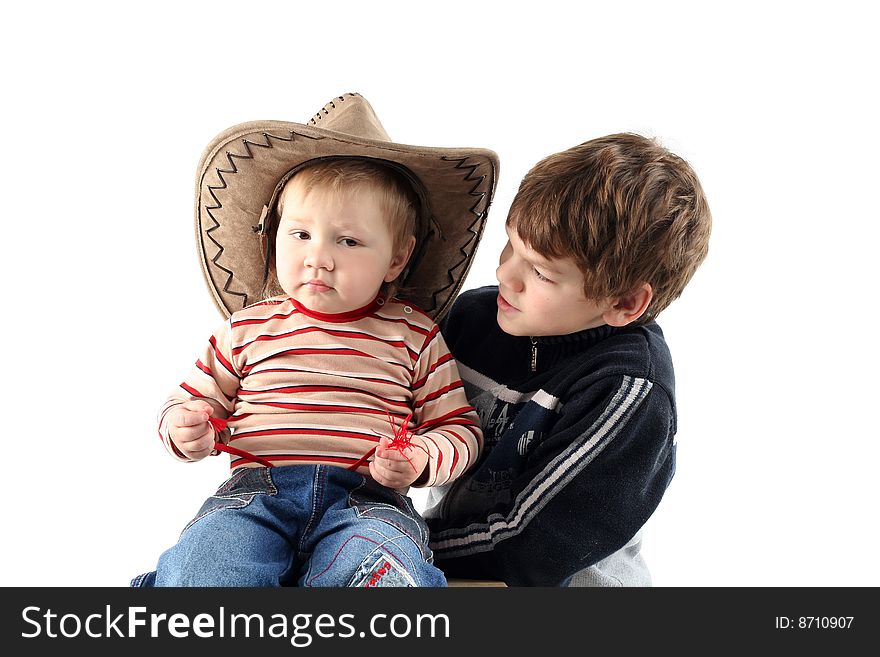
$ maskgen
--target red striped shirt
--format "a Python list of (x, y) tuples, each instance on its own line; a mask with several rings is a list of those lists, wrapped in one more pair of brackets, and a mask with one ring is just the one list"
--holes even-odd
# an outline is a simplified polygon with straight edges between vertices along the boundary
[[(277, 465), (325, 464), (345, 467), (357, 463), (378, 441), (380, 435), (393, 436), (388, 414), (399, 424), (412, 411), (415, 432), (424, 436), (429, 452), (427, 486), (446, 484), (459, 476), (475, 462), (483, 441), (476, 413), (466, 400), (457, 367), (435, 323), (418, 309), (394, 299), (358, 317), (323, 316), (306, 310), (281, 296), (237, 312), (215, 332), (188, 378), (172, 393), (160, 412), (160, 436), (174, 457), (182, 458), (172, 445), (167, 428), (167, 409), (186, 400), (203, 399), (213, 404), (216, 417), (228, 419), (228, 430), (221, 434), (222, 441)], [(256, 464), (231, 454), (231, 468), (252, 467)], [(366, 463), (358, 471), (369, 474)]]

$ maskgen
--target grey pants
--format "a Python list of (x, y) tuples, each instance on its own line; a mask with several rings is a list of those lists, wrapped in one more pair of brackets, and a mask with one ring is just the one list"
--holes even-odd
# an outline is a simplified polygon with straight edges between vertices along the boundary
[(575, 574), (567, 586), (574, 587), (651, 587), (651, 577), (644, 559), (640, 556), (641, 542), (641, 532), (638, 532), (629, 543), (619, 550), (593, 565)]

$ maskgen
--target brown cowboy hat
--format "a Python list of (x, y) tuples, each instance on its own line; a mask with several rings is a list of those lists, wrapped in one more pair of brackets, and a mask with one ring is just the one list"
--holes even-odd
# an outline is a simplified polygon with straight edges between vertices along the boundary
[(496, 183), (499, 165), (497, 154), (487, 149), (422, 147), (392, 143), (367, 100), (355, 93), (334, 98), (306, 124), (278, 121), (253, 121), (232, 126), (216, 136), (204, 150), (198, 167), (195, 206), (195, 224), (199, 255), (206, 281), (218, 308), (226, 316), (263, 298), (268, 268), (267, 255), (268, 228), (273, 219), (278, 194), (290, 175), (308, 161), (327, 158), (362, 158), (380, 161), (407, 177), (421, 200), (419, 243), (401, 282), (406, 298), (438, 320), (450, 307), (469, 269), (482, 232)]

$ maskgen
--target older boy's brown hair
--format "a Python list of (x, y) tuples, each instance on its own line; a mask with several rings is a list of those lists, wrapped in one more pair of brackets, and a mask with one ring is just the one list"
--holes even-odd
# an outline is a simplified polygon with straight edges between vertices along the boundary
[(679, 296), (706, 255), (711, 227), (711, 214), (698, 178), (688, 163), (655, 141), (636, 134), (625, 133), (595, 139), (543, 159), (525, 176), (511, 205), (507, 223), (529, 247), (548, 258), (573, 258), (585, 278), (584, 293), (589, 300), (610, 300), (630, 294), (646, 282), (653, 288), (653, 299), (637, 324), (649, 322)]

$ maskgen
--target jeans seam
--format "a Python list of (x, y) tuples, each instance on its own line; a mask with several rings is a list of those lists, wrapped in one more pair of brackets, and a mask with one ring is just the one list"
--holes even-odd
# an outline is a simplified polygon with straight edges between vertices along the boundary
[(302, 553), (309, 534), (318, 516), (318, 512), (323, 503), (323, 490), (324, 492), (323, 479), (325, 473), (321, 465), (316, 465), (314, 472), (312, 490), (312, 509), (308, 521), (303, 530), (299, 544), (298, 551)]
[[(395, 528), (403, 535), (407, 537), (419, 546), (420, 550), (424, 545), (424, 541), (421, 540), (421, 528), (419, 528), (419, 540), (417, 543), (415, 537), (411, 536), (406, 528), (400, 523), (386, 517), (366, 516), (359, 510), (355, 508), (354, 510), (358, 517), (362, 519), (365, 518), (385, 523)], [(401, 510), (390, 506), (391, 505), (382, 505), (385, 506), (389, 506), (391, 510), (407, 518), (409, 518)]]
[(352, 495), (365, 486), (366, 482), (366, 477), (363, 483), (350, 491), (347, 502), (350, 509), (354, 511), (358, 518), (365, 518), (385, 523), (394, 528), (401, 534), (413, 542), (426, 561), (433, 557), (428, 542), (429, 537), (424, 522), (406, 501), (404, 497), (403, 502), (407, 511), (394, 505), (381, 502), (365, 502), (364, 506), (368, 504), (373, 508), (382, 507), (399, 515), (415, 524), (418, 533), (418, 537), (413, 536), (400, 524), (391, 519), (364, 514), (369, 510), (361, 511), (358, 504), (352, 500)]
[[(232, 494), (218, 494), (230, 492), (245, 473), (235, 474), (231, 477), (212, 495), (208, 499), (213, 498), (223, 500), (237, 500), (239, 504), (229, 504), (213, 507), (202, 513), (198, 513), (181, 531), (181, 536), (196, 523), (211, 514), (219, 511), (241, 509), (249, 506), (258, 495), (276, 496), (278, 491), (268, 470), (264, 468), (260, 475), (266, 486), (266, 490), (250, 490)], [(245, 495), (249, 499), (242, 499)]]

